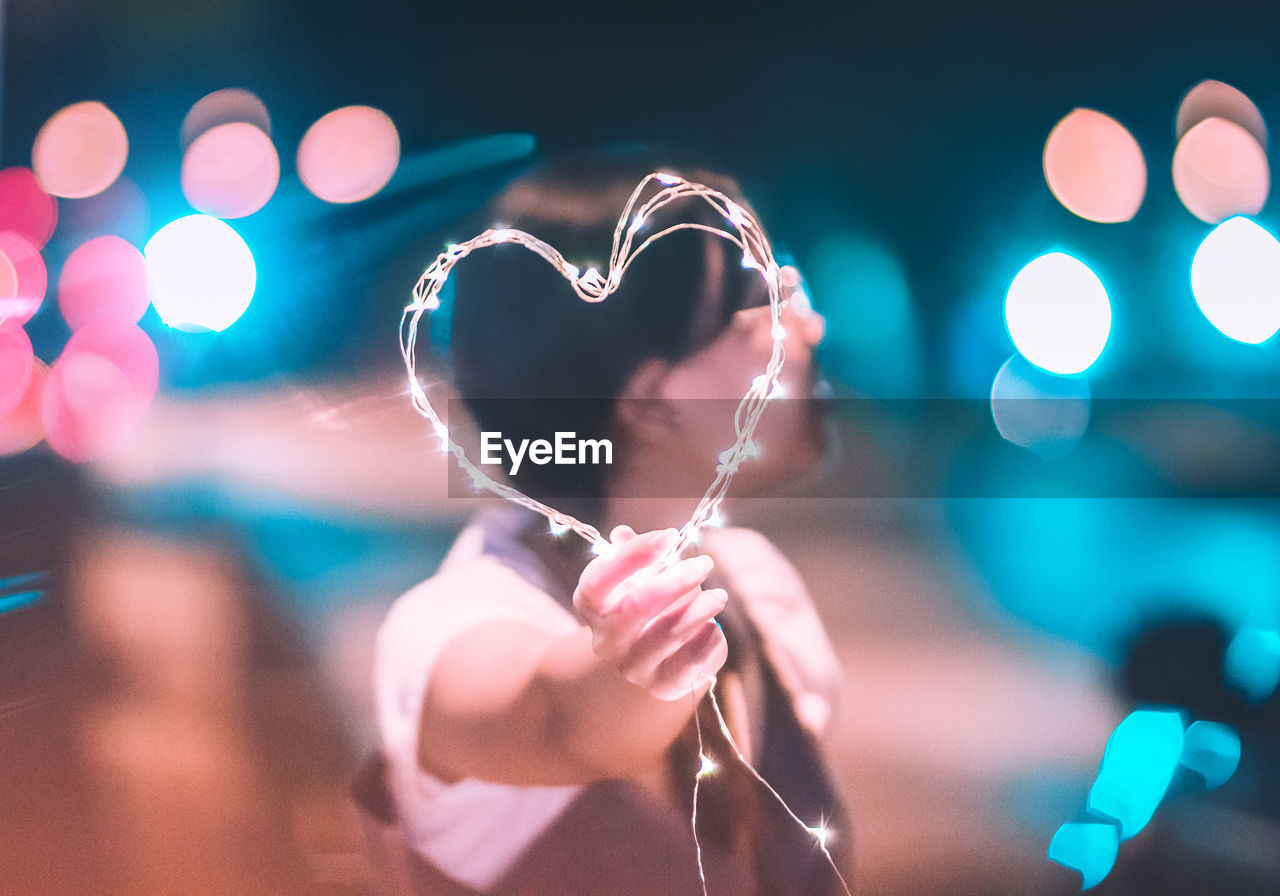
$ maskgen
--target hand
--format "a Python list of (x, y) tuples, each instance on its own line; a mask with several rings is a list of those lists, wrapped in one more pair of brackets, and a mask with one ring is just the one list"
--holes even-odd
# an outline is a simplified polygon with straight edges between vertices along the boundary
[(658, 561), (676, 543), (677, 531), (672, 529), (639, 534), (622, 525), (611, 532), (613, 550), (593, 560), (582, 573), (574, 595), (574, 605), (592, 631), (595, 654), (615, 666), (625, 679), (663, 700), (677, 700), (711, 680), (727, 659), (727, 643), (714, 616), (726, 606), (727, 594), (723, 589), (703, 590), (701, 586), (715, 564), (708, 555), (684, 559), (664, 568)]

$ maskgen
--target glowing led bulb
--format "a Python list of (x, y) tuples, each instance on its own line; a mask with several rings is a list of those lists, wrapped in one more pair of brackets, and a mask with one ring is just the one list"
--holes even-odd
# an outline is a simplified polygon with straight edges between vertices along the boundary
[(564, 272), (567, 277), (572, 280), (577, 280), (580, 275), (580, 269), (573, 264), (565, 263), (564, 268)]
[(701, 765), (696, 777), (701, 778), (706, 777), (715, 773), (718, 769), (718, 765), (710, 757), (705, 754), (700, 754)]
[(723, 469), (731, 473), (735, 473), (739, 464), (740, 459), (735, 446), (722, 450), (717, 456), (718, 468)]
[(437, 295), (433, 293), (415, 301), (406, 307), (406, 312), (433, 311), (439, 308), (440, 303)]
[(646, 216), (642, 213), (638, 213), (633, 220), (631, 227), (632, 230), (639, 230), (646, 224)]
[(750, 224), (742, 208), (731, 201), (727, 203), (726, 218), (735, 225), (741, 228), (748, 228)]
[(659, 173), (654, 175), (655, 179), (660, 183), (664, 185), (669, 186), (681, 183), (683, 179), (675, 175), (664, 173)]
[(565, 534), (571, 529), (570, 524), (558, 522), (554, 520), (549, 520), (549, 530), (551, 534), (557, 537), (563, 536)]
[(819, 825), (805, 827), (809, 832), (817, 841), (822, 848), (825, 848), (830, 835), (830, 830), (824, 825), (820, 824)]
[[(752, 391), (764, 391), (766, 387), (770, 387), (770, 378), (764, 373), (753, 378), (751, 382)], [(785, 393), (783, 388), (780, 383), (774, 379), (766, 397), (772, 399), (783, 397)]]
[(718, 506), (713, 508), (705, 521), (704, 525), (713, 528), (719, 528), (725, 526), (725, 521)]

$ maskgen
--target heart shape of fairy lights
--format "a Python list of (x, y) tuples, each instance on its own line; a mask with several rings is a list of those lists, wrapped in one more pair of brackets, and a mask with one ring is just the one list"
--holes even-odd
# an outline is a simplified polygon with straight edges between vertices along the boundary
[[(766, 236), (754, 217), (725, 194), (673, 174), (655, 173), (647, 175), (631, 194), (615, 229), (607, 273), (592, 268), (583, 273), (551, 245), (528, 233), (513, 229), (488, 229), (466, 242), (449, 245), (423, 273), (413, 291), (413, 301), (404, 309), (401, 325), (401, 349), (408, 374), (413, 406), (430, 421), (444, 451), (451, 453), (476, 485), (547, 517), (553, 532), (560, 534), (572, 529), (602, 552), (610, 544), (595, 527), (531, 498), (507, 484), (493, 480), (477, 466), (451, 438), (448, 429), (431, 404), (416, 371), (417, 332), (423, 316), (440, 306), (439, 293), (454, 266), (477, 249), (508, 243), (519, 244), (541, 256), (566, 278), (577, 295), (586, 302), (601, 302), (618, 288), (628, 267), (637, 256), (656, 241), (678, 230), (693, 229), (705, 231), (734, 243), (742, 250), (742, 266), (757, 271), (767, 286), (771, 311), (772, 354), (764, 371), (753, 379), (735, 412), (735, 441), (719, 453), (716, 475), (687, 522), (669, 556), (677, 557), (687, 544), (695, 540), (702, 527), (718, 522), (718, 509), (740, 464), (757, 453), (752, 437), (768, 400), (778, 393), (777, 385), (785, 357), (780, 271)], [(633, 249), (635, 239), (653, 213), (674, 201), (693, 197), (707, 202), (727, 221), (730, 230), (694, 222), (677, 223), (650, 235)], [(660, 188), (641, 203), (641, 198), (653, 183)]]

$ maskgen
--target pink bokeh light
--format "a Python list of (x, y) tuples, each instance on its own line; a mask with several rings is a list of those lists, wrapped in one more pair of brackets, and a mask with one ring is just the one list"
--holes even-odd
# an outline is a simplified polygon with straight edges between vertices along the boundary
[(1249, 131), (1237, 124), (1222, 118), (1210, 117), (1189, 129), (1176, 148), (1173, 159), (1172, 174), (1177, 195), (1192, 214), (1206, 223), (1215, 224), (1234, 215), (1255, 215), (1264, 207), (1269, 191), (1269, 166), (1264, 150)]
[(55, 229), (58, 216), (57, 200), (42, 188), (34, 172), (27, 168), (15, 166), (0, 170), (0, 231), (8, 230), (22, 235), (38, 249), (45, 245)]
[(50, 448), (76, 463), (99, 458), (119, 447), (128, 437), (154, 398), (158, 382), (158, 357), (149, 337), (135, 325), (126, 321), (100, 316), (91, 320), (72, 336), (62, 354), (51, 368), (41, 401), (41, 420)]
[(243, 122), (231, 122), (213, 127), (194, 140), (184, 155), (181, 173), (182, 190), (191, 206), (201, 212), (220, 218), (238, 218), (252, 214), (262, 208), (272, 196), (279, 182), (280, 172), (279, 157), (269, 136), (256, 126)]
[(11, 231), (0, 232), (0, 256), (4, 257), (0, 264), (0, 323), (8, 322), (23, 324), (30, 320), (43, 302), (47, 289), (47, 271), (39, 250), (26, 237)]
[(92, 354), (105, 359), (125, 375), (132, 389), (149, 402), (156, 392), (159, 374), (158, 354), (153, 343), (146, 333), (133, 323), (125, 320), (99, 316), (87, 322), (70, 337), (61, 357), (82, 353)]
[(123, 444), (150, 402), (133, 389), (127, 376), (108, 360), (90, 352), (63, 353), (53, 365), (41, 398), (41, 419), (49, 445), (60, 455), (74, 462), (81, 462), (101, 457)]
[(24, 329), (16, 323), (0, 324), (0, 417), (6, 416), (18, 406), (27, 392), (35, 365), (35, 359), (31, 341)]
[(63, 265), (58, 287), (58, 302), (62, 315), (72, 329), (77, 330), (100, 314), (133, 323), (141, 319), (149, 304), (146, 264), (142, 252), (118, 236), (107, 235), (88, 241), (74, 250)]

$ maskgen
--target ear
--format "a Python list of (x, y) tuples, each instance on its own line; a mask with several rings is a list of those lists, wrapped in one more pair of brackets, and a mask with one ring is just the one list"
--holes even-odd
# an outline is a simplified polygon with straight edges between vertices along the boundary
[(616, 421), (618, 425), (629, 438), (645, 441), (666, 440), (680, 423), (675, 403), (665, 395), (665, 379), (673, 366), (670, 362), (655, 358), (643, 361), (627, 380), (617, 402)]

